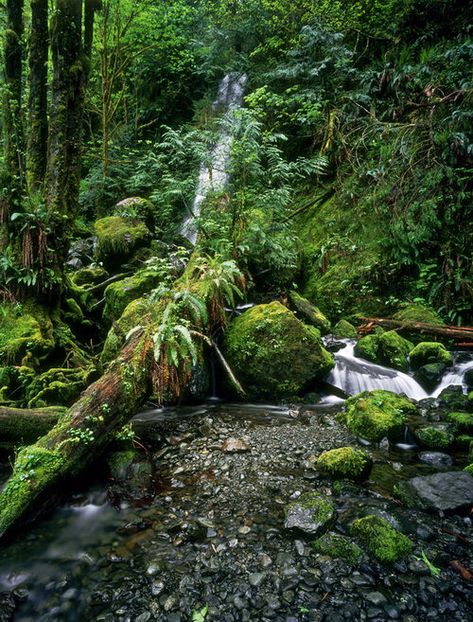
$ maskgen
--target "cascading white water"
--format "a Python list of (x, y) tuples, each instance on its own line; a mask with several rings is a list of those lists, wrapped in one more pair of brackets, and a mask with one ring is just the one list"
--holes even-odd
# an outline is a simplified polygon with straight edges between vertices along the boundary
[(355, 356), (354, 351), (356, 340), (340, 340), (346, 344), (344, 348), (335, 353), (335, 359), (336, 365), (327, 378), (327, 383), (342, 390), (349, 395), (354, 395), (363, 391), (369, 391), (377, 389), (384, 389), (398, 394), (403, 393), (409, 397), (418, 400), (430, 397), (438, 397), (443, 390), (451, 385), (462, 386), (464, 393), (466, 389), (464, 377), (466, 371), (473, 368), (473, 355), (461, 363), (454, 364), (453, 368), (446, 373), (438, 387), (431, 393), (426, 392), (418, 382), (410, 375), (376, 364)]
[(325, 381), (330, 384), (344, 391), (351, 396), (364, 391), (371, 391), (377, 389), (384, 389), (398, 394), (403, 393), (409, 397), (418, 400), (430, 397), (427, 393), (412, 377), (407, 374), (369, 362), (354, 355), (355, 340), (346, 340), (346, 346), (335, 354), (336, 365)]
[[(210, 157), (211, 166), (201, 165), (196, 191), (192, 207), (185, 219), (182, 226), (181, 232), (192, 244), (196, 243), (198, 231), (196, 220), (200, 217), (201, 207), (210, 191), (217, 192), (223, 190), (228, 182), (228, 166), (233, 138), (228, 129), (228, 124), (221, 122), (218, 138)], [(247, 80), (247, 76), (243, 74), (230, 73), (223, 78), (219, 86), (218, 95), (212, 106), (212, 111), (217, 112), (223, 109), (225, 116), (232, 114), (243, 104), (243, 95)]]

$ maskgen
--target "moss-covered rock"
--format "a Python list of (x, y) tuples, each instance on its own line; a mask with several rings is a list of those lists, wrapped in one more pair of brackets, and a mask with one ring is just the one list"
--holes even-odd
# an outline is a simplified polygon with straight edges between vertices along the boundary
[(322, 473), (338, 479), (364, 480), (368, 477), (372, 467), (373, 462), (370, 456), (366, 452), (350, 447), (343, 447), (323, 452), (319, 457), (316, 464), (319, 471)]
[(71, 277), (72, 280), (75, 285), (86, 289), (102, 283), (109, 277), (109, 273), (101, 266), (89, 266), (74, 272)]
[(5, 303), (0, 306), (0, 364), (20, 364), (25, 357), (32, 358), (41, 357), (47, 354), (54, 346), (52, 322), (42, 308), (26, 306), (15, 304)]
[(114, 282), (107, 287), (104, 294), (106, 303), (103, 314), (105, 320), (112, 322), (120, 318), (125, 310), (129, 303), (141, 297), (158, 286), (162, 279), (162, 275), (152, 270), (145, 269), (140, 271), (133, 275), (122, 280)]
[(385, 365), (401, 371), (407, 371), (408, 367), (408, 356), (413, 347), (413, 344), (399, 335), (396, 331), (393, 330), (379, 334), (368, 335), (359, 340), (355, 347), (355, 355), (379, 364)]
[(353, 536), (357, 537), (372, 555), (380, 561), (384, 563), (392, 563), (408, 556), (413, 551), (413, 544), (409, 538), (391, 526), (389, 522), (382, 518), (374, 515), (370, 515), (354, 521), (351, 527), (350, 532)]
[(415, 437), (421, 446), (430, 449), (447, 449), (454, 443), (454, 435), (450, 426), (443, 424), (433, 424), (419, 428), (415, 431)]
[(140, 298), (129, 303), (120, 318), (113, 324), (107, 335), (103, 349), (100, 358), (102, 364), (106, 364), (114, 359), (124, 344), (126, 336), (132, 329), (140, 325), (145, 314), (149, 313), (149, 300)]
[(357, 337), (357, 331), (355, 327), (349, 322), (343, 319), (337, 323), (333, 329), (333, 333), (334, 337), (344, 339), (353, 339)]
[(117, 216), (109, 216), (101, 219), (95, 222), (95, 230), (97, 237), (96, 255), (98, 260), (104, 263), (107, 268), (121, 265), (129, 259), (137, 249), (147, 245), (150, 241), (150, 232), (144, 223), (139, 220), (130, 218), (124, 218)]
[(445, 324), (443, 321), (433, 308), (427, 305), (418, 303), (406, 303), (401, 309), (394, 314), (394, 319), (408, 323), (415, 323), (417, 322), (441, 326)]
[(289, 294), (289, 298), (291, 309), (302, 322), (317, 327), (323, 336), (329, 332), (330, 332), (331, 326), (330, 322), (320, 310), (319, 308), (314, 305), (295, 291), (291, 291)]
[(95, 373), (95, 368), (89, 368), (85, 369), (79, 368), (52, 368), (47, 371), (34, 378), (27, 388), (26, 393), (29, 408), (38, 407), (43, 407), (51, 405), (71, 405), (85, 388), (89, 385), (93, 378)]
[(387, 436), (389, 438), (398, 438), (403, 431), (407, 414), (417, 414), (417, 407), (406, 398), (384, 390), (377, 390), (370, 392), (363, 392), (351, 398), (346, 401), (346, 412), (342, 417), (345, 421), (347, 426), (352, 433), (367, 440), (376, 442)]
[(334, 534), (325, 534), (313, 543), (313, 547), (317, 553), (335, 559), (343, 559), (349, 564), (353, 566), (357, 565), (361, 560), (363, 556), (363, 551), (358, 545), (345, 536)]
[(430, 364), (442, 364), (447, 367), (452, 365), (453, 361), (453, 357), (443, 344), (435, 342), (420, 342), (409, 354), (410, 364), (412, 369), (416, 370), (425, 365)]
[(139, 197), (129, 197), (122, 200), (115, 205), (114, 211), (114, 215), (117, 216), (128, 219), (140, 220), (146, 224), (150, 231), (153, 231), (155, 226), (155, 215), (156, 209), (152, 202), (146, 199)]
[(292, 312), (277, 301), (269, 304), (255, 306), (233, 320), (226, 332), (224, 343), (225, 357), (249, 396), (258, 397), (282, 398), (298, 394), (309, 381), (323, 378), (334, 365), (333, 357), (323, 348), (319, 332), (313, 327), (307, 326), (298, 320)]
[(473, 443), (473, 435), (467, 434), (462, 434), (458, 436), (457, 436), (455, 440), (455, 444), (462, 448), (469, 448), (471, 443)]
[(431, 363), (420, 367), (415, 371), (414, 378), (422, 387), (428, 391), (433, 391), (439, 384), (444, 375), (447, 368), (443, 363)]
[(330, 499), (316, 493), (304, 493), (296, 500), (286, 506), (285, 519), (285, 528), (293, 531), (313, 536), (318, 536), (332, 528), (336, 521), (337, 513), (334, 505)]
[(452, 424), (457, 431), (462, 433), (466, 433), (473, 432), (473, 413), (463, 412), (452, 412), (447, 415), (447, 421)]
[(451, 385), (443, 390), (438, 397), (439, 403), (441, 406), (451, 411), (469, 411), (473, 406), (473, 400), (470, 400), (468, 395), (464, 395), (462, 386), (458, 385)]

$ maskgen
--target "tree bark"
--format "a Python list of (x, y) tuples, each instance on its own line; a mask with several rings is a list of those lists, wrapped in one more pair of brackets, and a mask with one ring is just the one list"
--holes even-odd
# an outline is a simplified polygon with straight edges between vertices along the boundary
[(48, 191), (47, 202), (53, 231), (51, 237), (55, 244), (56, 267), (61, 268), (66, 257), (68, 248), (68, 241), (78, 207), (83, 123), (84, 83), (84, 61), (82, 39), (82, 0), (56, 0), (55, 11), (51, 25), (51, 42), (54, 73), (53, 80), (50, 122), (47, 176)]
[(46, 170), (48, 134), (47, 103), (47, 83), (49, 32), (48, 25), (48, 0), (31, 0), (31, 31), (29, 43), (29, 85), (30, 89), (29, 98), (29, 125), (27, 159), (27, 175), (30, 192), (35, 192), (41, 190), (43, 184)]
[(24, 409), (5, 407), (0, 407), (0, 444), (22, 444), (35, 442), (40, 437), (47, 433), (57, 424), (58, 420), (68, 409), (60, 407), (52, 407), (33, 409)]
[(462, 340), (473, 343), (473, 327), (460, 327), (436, 325), (418, 322), (408, 322), (390, 319), (378, 318), (369, 318), (365, 317), (361, 320), (367, 324), (358, 329), (359, 333), (370, 332), (374, 325), (378, 325), (385, 328), (403, 330), (407, 332), (415, 332), (423, 334), (449, 338), (457, 340)]

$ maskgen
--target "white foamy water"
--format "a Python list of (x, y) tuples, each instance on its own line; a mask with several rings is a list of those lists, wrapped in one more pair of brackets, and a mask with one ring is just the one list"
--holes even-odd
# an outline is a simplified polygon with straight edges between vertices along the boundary
[[(228, 129), (228, 124), (221, 122), (217, 141), (212, 151), (210, 159), (211, 166), (201, 165), (198, 182), (192, 208), (183, 223), (181, 232), (191, 243), (195, 245), (198, 233), (197, 222), (201, 212), (201, 207), (210, 192), (218, 192), (224, 189), (228, 182), (228, 168), (233, 138)], [(243, 74), (230, 73), (223, 78), (220, 84), (217, 98), (213, 103), (212, 108), (214, 112), (223, 110), (226, 117), (242, 106), (245, 86), (247, 81), (247, 76)]]

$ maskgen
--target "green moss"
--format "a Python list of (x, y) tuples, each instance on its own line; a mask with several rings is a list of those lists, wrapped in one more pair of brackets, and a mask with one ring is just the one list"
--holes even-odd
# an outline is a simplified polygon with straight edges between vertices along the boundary
[(473, 413), (461, 412), (452, 412), (447, 415), (447, 421), (454, 425), (456, 429), (462, 432), (473, 432)]
[(472, 476), (473, 474), (473, 463), (464, 468), (464, 472), (465, 471), (471, 474)]
[(96, 221), (95, 226), (95, 230), (97, 237), (96, 255), (98, 260), (103, 262), (106, 267), (120, 265), (130, 258), (137, 249), (148, 244), (150, 237), (150, 232), (144, 223), (139, 220), (128, 218), (124, 218), (117, 216), (109, 216)]
[(363, 555), (362, 549), (355, 543), (351, 541), (345, 536), (334, 534), (325, 534), (313, 543), (314, 548), (317, 553), (336, 559), (342, 559), (351, 565), (355, 566), (360, 562)]
[(68, 319), (75, 323), (80, 324), (84, 319), (84, 315), (82, 310), (76, 300), (72, 298), (67, 298), (66, 302), (68, 309), (65, 315), (66, 319)]
[(298, 499), (287, 506), (287, 511), (294, 507), (300, 507), (307, 510), (311, 510), (313, 519), (315, 522), (324, 524), (335, 522), (336, 516), (336, 510), (334, 505), (328, 498), (316, 493), (303, 493)]
[(446, 349), (444, 345), (436, 342), (420, 342), (409, 354), (411, 367), (415, 370), (425, 365), (437, 363), (446, 365), (447, 367), (452, 365), (453, 361), (453, 358), (450, 352)]
[(157, 287), (162, 280), (162, 275), (152, 270), (142, 270), (132, 276), (113, 283), (108, 286), (105, 291), (105, 297), (106, 303), (103, 315), (106, 320), (111, 322), (119, 319), (130, 302), (139, 298)]
[(445, 324), (432, 307), (417, 303), (406, 303), (401, 309), (394, 314), (394, 319), (408, 323), (418, 322), (423, 323), (436, 325), (440, 326)]
[(0, 508), (0, 536), (7, 530), (12, 527), (15, 521), (30, 504), (32, 495), (35, 489), (42, 489), (46, 491), (52, 483), (59, 478), (64, 462), (64, 457), (58, 452), (33, 445), (25, 448), (20, 451), (16, 459), (13, 473), (2, 492), (2, 504)]
[(13, 408), (9, 410), (9, 417), (5, 417), (0, 423), (0, 437), (2, 442), (14, 444), (23, 444), (35, 442), (40, 437), (48, 432), (56, 423), (59, 417), (63, 415), (68, 409), (56, 406), (36, 409), (34, 418), (29, 412), (25, 413), (24, 409), (15, 409)]
[(115, 205), (114, 211), (114, 215), (130, 219), (138, 219), (144, 222), (151, 231), (154, 230), (155, 224), (155, 212), (156, 210), (153, 204), (149, 200), (139, 197), (130, 197), (120, 201), (120, 202)]
[(129, 331), (135, 327), (141, 325), (143, 321), (143, 317), (149, 312), (149, 301), (141, 298), (131, 302), (126, 308), (121, 316), (112, 326), (107, 336), (100, 358), (102, 364), (106, 364), (114, 359), (125, 342), (125, 338)]
[(336, 478), (345, 478), (355, 480), (364, 479), (368, 476), (372, 466), (372, 459), (366, 452), (350, 447), (344, 447), (323, 452), (318, 458), (317, 463), (317, 468), (323, 473)]
[(403, 430), (406, 420), (406, 414), (417, 414), (417, 407), (406, 398), (384, 390), (377, 390), (370, 392), (364, 392), (346, 400), (346, 411), (344, 419), (349, 430), (354, 434), (370, 441), (379, 441), (385, 437), (394, 438), (399, 437)]
[(456, 437), (455, 442), (458, 446), (464, 448), (468, 448), (473, 441), (473, 436), (469, 434), (463, 434)]
[(225, 354), (230, 365), (249, 396), (279, 398), (297, 395), (309, 381), (323, 378), (334, 365), (333, 357), (323, 348), (319, 332), (313, 327), (306, 326), (296, 318), (292, 312), (278, 302), (254, 307), (232, 321), (226, 333), (224, 343)]
[(357, 331), (355, 327), (350, 323), (342, 318), (335, 326), (333, 330), (333, 335), (337, 338), (353, 339), (357, 337)]
[(38, 407), (42, 407), (50, 405), (71, 405), (83, 390), (88, 386), (96, 370), (93, 367), (85, 369), (81, 368), (52, 368), (34, 378), (27, 388), (26, 395), (29, 408)]
[(373, 556), (383, 563), (391, 563), (406, 557), (412, 552), (413, 544), (410, 539), (390, 525), (385, 519), (372, 515), (354, 521), (351, 527), (350, 531), (353, 536), (357, 537)]
[(424, 447), (431, 449), (446, 449), (452, 445), (454, 441), (454, 436), (451, 430), (447, 426), (440, 424), (422, 427), (415, 431), (415, 436), (418, 442)]
[(125, 479), (128, 470), (137, 456), (137, 452), (132, 449), (122, 451), (115, 452), (107, 457), (107, 461), (110, 471), (111, 477), (115, 479)]
[(78, 270), (72, 274), (72, 280), (75, 286), (86, 288), (94, 286), (103, 282), (108, 278), (109, 274), (102, 266), (90, 266)]
[(44, 311), (39, 307), (31, 308), (24, 306), (5, 303), (0, 306), (0, 364), (19, 364), (25, 356), (36, 357), (44, 356), (53, 347), (51, 322)]
[(330, 332), (331, 326), (330, 322), (320, 310), (314, 305), (295, 291), (291, 291), (289, 294), (289, 299), (291, 306), (291, 308), (299, 319), (304, 322), (314, 326), (319, 329), (322, 335), (324, 335)]
[(379, 364), (385, 365), (401, 371), (408, 371), (408, 362), (407, 358), (413, 347), (412, 343), (400, 336), (395, 330), (378, 334), (368, 335), (359, 340), (355, 347), (355, 355)]

